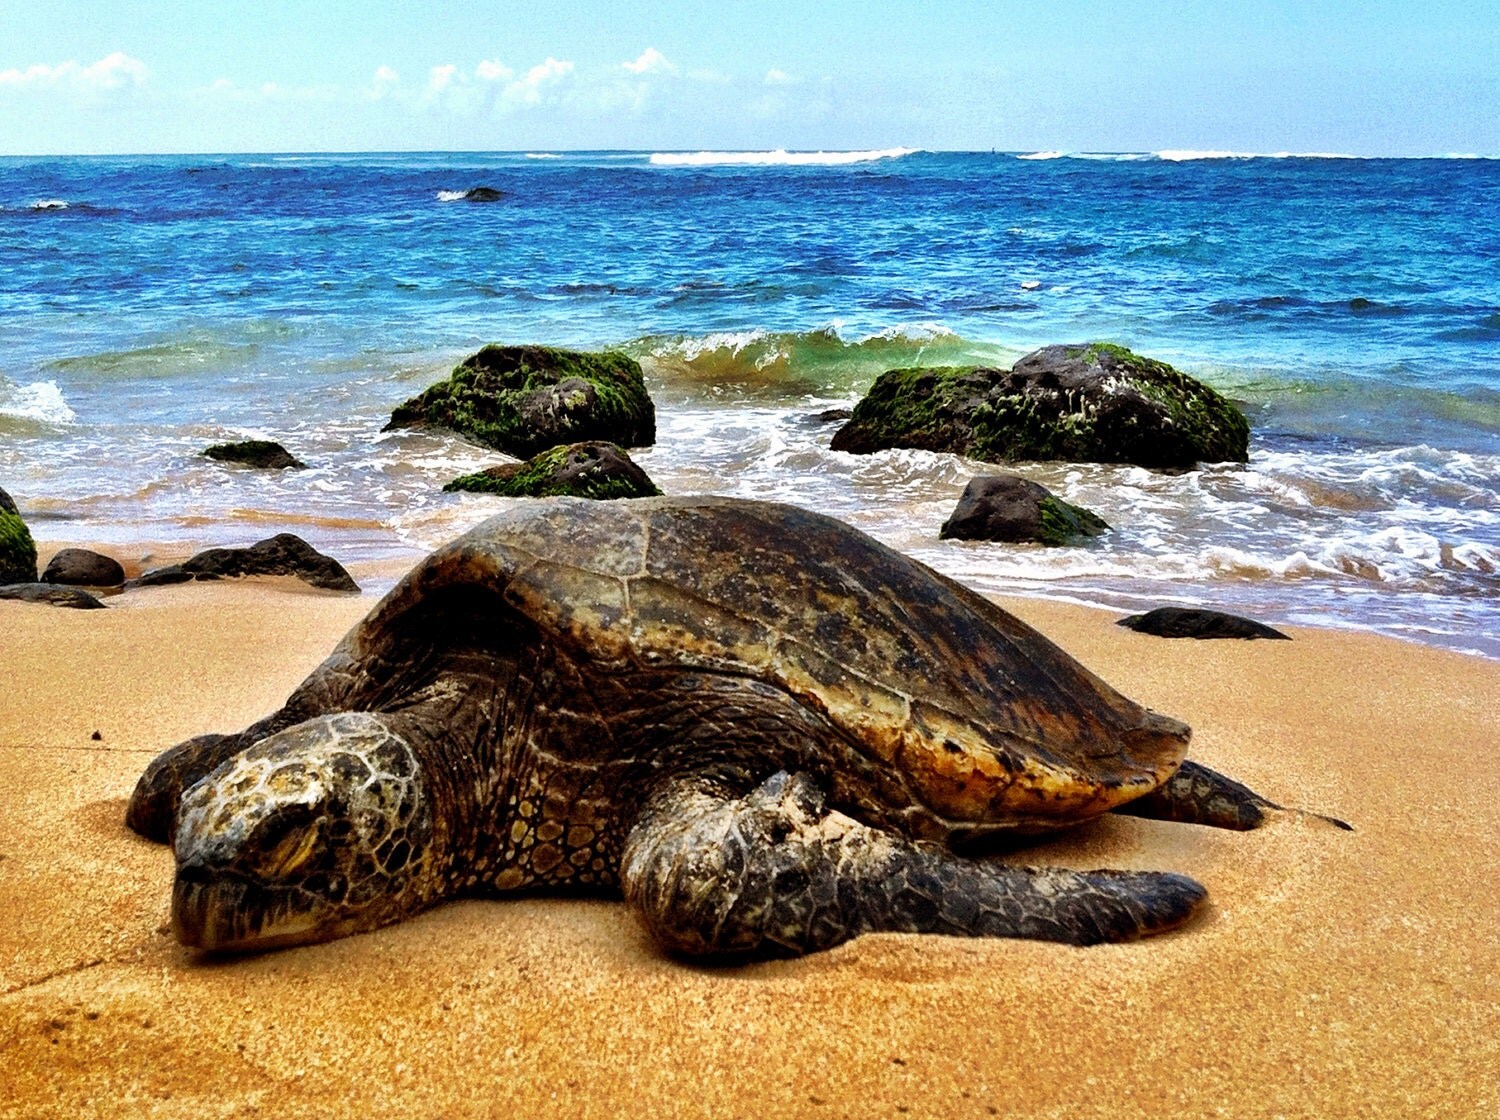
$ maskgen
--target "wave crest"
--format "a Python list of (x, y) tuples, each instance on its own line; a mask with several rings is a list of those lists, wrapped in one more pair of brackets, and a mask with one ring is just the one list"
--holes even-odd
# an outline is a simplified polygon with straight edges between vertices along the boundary
[(920, 365), (1009, 365), (1021, 351), (963, 338), (939, 323), (923, 322), (897, 325), (849, 341), (837, 323), (813, 330), (794, 332), (752, 330), (691, 335), (651, 335), (631, 341), (622, 348), (660, 376), (695, 388), (728, 389), (765, 396), (820, 395), (849, 396), (887, 369)]
[(899, 158), (914, 154), (921, 150), (912, 148), (890, 148), (874, 150), (854, 151), (789, 151), (782, 149), (771, 151), (728, 151), (660, 152), (651, 154), (648, 161), (654, 166), (685, 166), (692, 167), (715, 166), (837, 166)]
[(37, 382), (25, 385), (16, 385), (0, 378), (0, 431), (22, 431), (61, 427), (72, 424), (76, 421), (76, 415), (67, 403), (58, 385), (52, 381)]

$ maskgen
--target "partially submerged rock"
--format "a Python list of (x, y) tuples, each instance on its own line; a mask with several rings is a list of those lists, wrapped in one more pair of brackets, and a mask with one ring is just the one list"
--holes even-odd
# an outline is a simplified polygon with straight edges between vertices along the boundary
[(489, 345), (457, 365), (449, 378), (396, 408), (386, 430), (424, 423), (448, 428), (482, 444), (523, 459), (560, 444), (599, 439), (625, 447), (649, 446), (655, 439), (655, 412), (638, 362), (619, 352), (587, 353), (546, 347)]
[(541, 497), (570, 496), (603, 500), (657, 496), (661, 493), (646, 473), (619, 447), (608, 442), (590, 441), (551, 448), (523, 463), (505, 464), (454, 479), (444, 487), (445, 491), (481, 492), (511, 497)]
[(1222, 639), (1269, 639), (1290, 640), (1289, 636), (1271, 627), (1244, 617), (1208, 609), (1161, 607), (1142, 614), (1134, 615), (1118, 620), (1117, 624), (1139, 632), (1167, 638)]
[(121, 564), (112, 558), (91, 550), (78, 548), (64, 548), (55, 553), (44, 570), (41, 578), (44, 583), (89, 587), (117, 587), (124, 583), (125, 573)]
[(263, 469), (305, 469), (307, 465), (294, 456), (283, 446), (277, 442), (264, 440), (249, 440), (211, 445), (202, 452), (204, 456), (217, 461), (232, 463)]
[(199, 580), (208, 580), (266, 575), (288, 575), (297, 577), (316, 587), (342, 592), (359, 592), (359, 586), (336, 560), (315, 550), (307, 542), (292, 534), (283, 533), (245, 548), (214, 548), (200, 552), (181, 564), (154, 569), (127, 583), (128, 588), (156, 586)]
[(899, 446), (949, 452), (989, 461), (1056, 460), (1131, 464), (1160, 469), (1186, 469), (1201, 461), (1247, 461), (1249, 423), (1234, 405), (1212, 389), (1168, 365), (1105, 342), (1084, 345), (1045, 347), (1017, 361), (1011, 371), (978, 367), (909, 368), (883, 372), (832, 441), (832, 449), (863, 454)]
[(1096, 536), (1108, 530), (1108, 523), (1092, 512), (1058, 498), (1041, 485), (1018, 476), (1005, 474), (976, 477), (968, 483), (952, 514), (940, 530), (940, 538), (1010, 542), (1035, 542), (1051, 546), (1064, 545), (1081, 536)]
[(105, 606), (97, 597), (76, 587), (34, 581), (0, 585), (0, 600), (10, 600), (44, 604), (79, 609), (100, 609)]
[(14, 501), (4, 490), (0, 488), (0, 584), (27, 583), (35, 581), (37, 577), (37, 554), (34, 541)]

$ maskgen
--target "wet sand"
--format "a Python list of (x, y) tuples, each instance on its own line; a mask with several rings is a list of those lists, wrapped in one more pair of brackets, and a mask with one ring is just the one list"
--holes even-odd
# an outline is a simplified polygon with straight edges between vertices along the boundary
[(1500, 663), (1365, 636), (1296, 629), (1294, 642), (1171, 642), (1118, 629), (1111, 614), (1042, 602), (1005, 602), (1130, 696), (1193, 724), (1194, 754), (1276, 800), (1349, 819), (1353, 834), (1294, 813), (1248, 835), (1114, 816), (1019, 855), (1029, 862), (1180, 870), (1209, 886), (1210, 908), (1185, 930), (1149, 941), (1084, 949), (1015, 941), (876, 935), (806, 959), (710, 970), (663, 959), (619, 903), (546, 899), (458, 902), (375, 934), (223, 964), (194, 961), (166, 933), (171, 853), (124, 830), (122, 813), (138, 772), (156, 752), (193, 733), (236, 729), (274, 708), (373, 602), (243, 582), (134, 591), (91, 613), (0, 601), (0, 1117), (410, 1116), (1081, 1117), (1495, 1117), (1500, 1103)]

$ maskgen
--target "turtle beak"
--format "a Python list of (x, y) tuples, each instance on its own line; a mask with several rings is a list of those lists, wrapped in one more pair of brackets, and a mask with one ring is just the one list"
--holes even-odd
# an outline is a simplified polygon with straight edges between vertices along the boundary
[(294, 910), (273, 892), (204, 866), (190, 863), (179, 867), (173, 889), (171, 925), (175, 939), (185, 947), (213, 953), (254, 952), (318, 939), (314, 914)]

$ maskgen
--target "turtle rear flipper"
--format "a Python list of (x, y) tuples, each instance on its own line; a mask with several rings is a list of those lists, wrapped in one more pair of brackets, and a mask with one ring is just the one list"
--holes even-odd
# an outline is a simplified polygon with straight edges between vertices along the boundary
[(1188, 877), (1165, 873), (1020, 868), (966, 860), (935, 844), (909, 840), (862, 824), (825, 806), (822, 793), (811, 777), (780, 772), (741, 798), (709, 778), (686, 778), (669, 783), (650, 800), (626, 843), (622, 868), (623, 889), (655, 937), (666, 949), (690, 956), (727, 957), (796, 954), (828, 948), (866, 932), (904, 932), (1038, 939), (1082, 945), (1127, 940), (1173, 929), (1189, 920), (1207, 892)]
[(1352, 826), (1336, 818), (1302, 809), (1288, 809), (1257, 794), (1246, 786), (1198, 763), (1185, 761), (1174, 775), (1155, 790), (1114, 810), (1120, 814), (1242, 831), (1260, 827), (1266, 821), (1265, 810), (1296, 812), (1314, 817), (1352, 832)]

